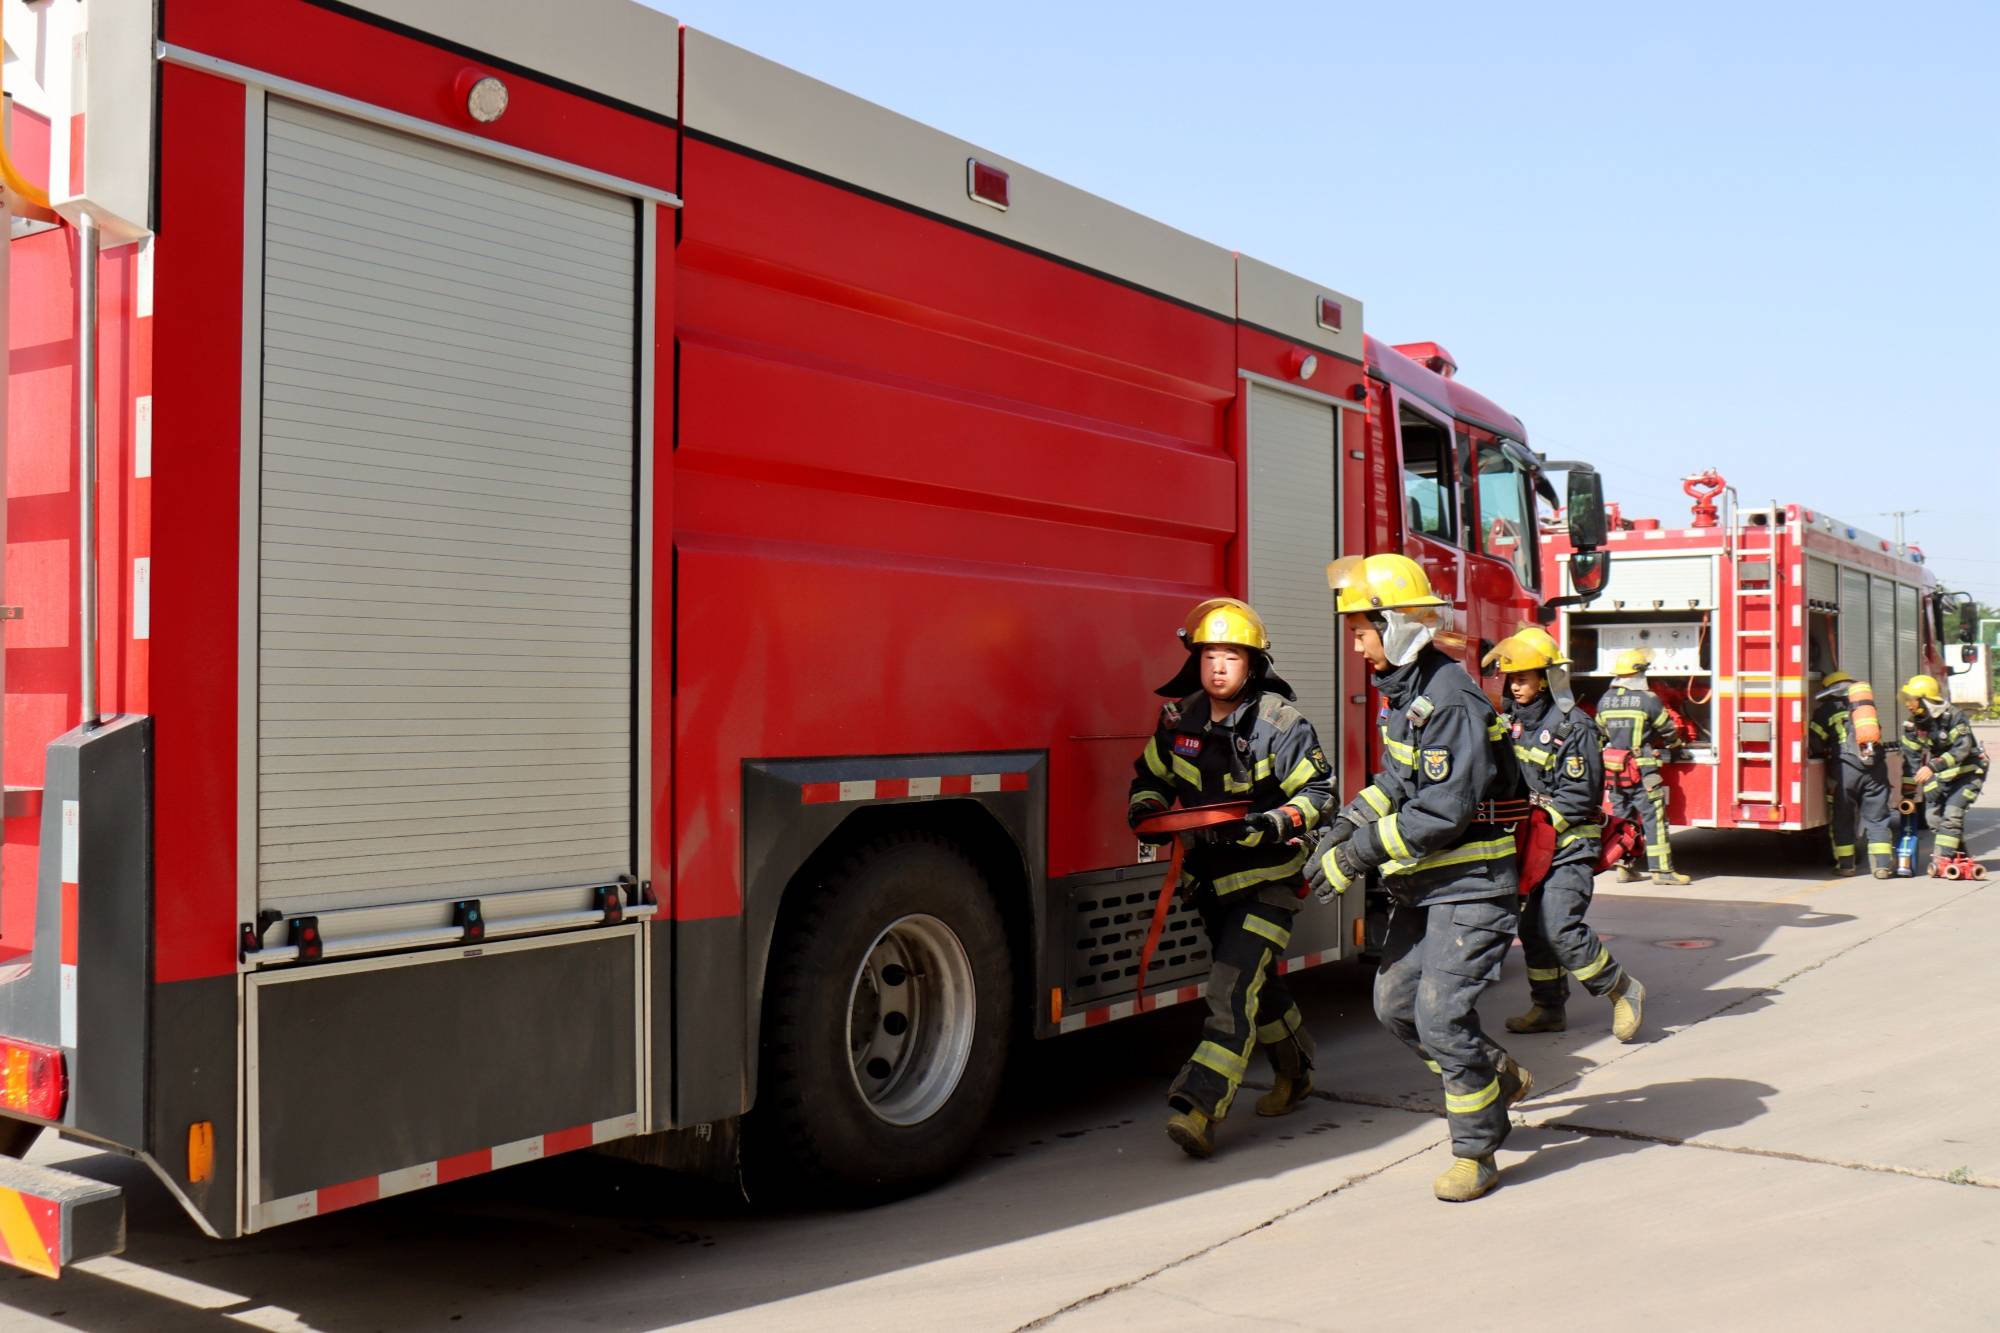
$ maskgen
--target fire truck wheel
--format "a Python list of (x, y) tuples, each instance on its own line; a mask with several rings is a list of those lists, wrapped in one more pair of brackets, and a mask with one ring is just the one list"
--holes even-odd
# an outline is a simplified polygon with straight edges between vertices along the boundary
[(971, 859), (948, 841), (929, 834), (903, 834), (872, 842), (851, 855), (793, 918), (773, 948), (758, 1106), (749, 1124), (750, 1179), (762, 1192), (870, 1203), (921, 1189), (950, 1173), (971, 1147), (995, 1100), (1006, 1063), (1013, 989), (1007, 932), (985, 879)]

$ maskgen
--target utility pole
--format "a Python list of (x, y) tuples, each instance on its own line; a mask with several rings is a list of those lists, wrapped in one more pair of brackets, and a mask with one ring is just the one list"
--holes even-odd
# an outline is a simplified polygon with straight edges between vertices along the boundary
[(1877, 516), (1885, 516), (1893, 518), (1895, 522), (1894, 537), (1894, 542), (1899, 552), (1905, 548), (1904, 533), (1904, 520), (1906, 516), (1915, 515), (1925, 511), (1913, 509), (1911, 510), (1888, 511)]

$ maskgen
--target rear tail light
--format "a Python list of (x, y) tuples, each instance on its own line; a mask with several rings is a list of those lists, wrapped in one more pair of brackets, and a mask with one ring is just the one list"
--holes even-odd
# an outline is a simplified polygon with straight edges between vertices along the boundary
[(61, 1119), (66, 1100), (67, 1084), (64, 1056), (60, 1050), (0, 1036), (0, 1110), (19, 1112), (49, 1121)]
[(1340, 301), (1321, 295), (1317, 301), (1317, 322), (1321, 328), (1340, 333), (1343, 327), (1343, 307)]

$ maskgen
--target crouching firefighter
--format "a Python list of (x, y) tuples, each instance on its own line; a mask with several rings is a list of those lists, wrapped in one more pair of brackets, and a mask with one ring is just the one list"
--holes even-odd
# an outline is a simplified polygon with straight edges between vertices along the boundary
[(1266, 627), (1252, 607), (1232, 599), (1213, 599), (1197, 605), (1180, 633), (1189, 653), (1181, 672), (1158, 692), (1171, 700), (1162, 708), (1156, 731), (1136, 762), (1127, 817), (1133, 825), (1178, 803), (1186, 809), (1248, 800), (1251, 812), (1244, 820), (1189, 834), (1181, 884), (1203, 921), (1210, 945), (1206, 1019), (1200, 1044), (1170, 1087), (1168, 1135), (1191, 1156), (1213, 1154), (1215, 1126), (1227, 1115), (1255, 1048), (1262, 1046), (1276, 1073), (1273, 1089), (1255, 1104), (1259, 1115), (1283, 1115), (1298, 1106), (1309, 1092), (1314, 1043), (1276, 972), (1306, 889), (1301, 872), (1308, 851), (1298, 839), (1315, 829), (1331, 796), (1331, 770), (1311, 723), (1292, 705), (1293, 691), (1273, 670)]
[(1864, 843), (1873, 877), (1886, 880), (1894, 874), (1894, 848), (1890, 828), (1890, 807), (1887, 762), (1871, 686), (1838, 669), (1823, 677), (1809, 724), (1809, 755), (1826, 762), (1830, 804), (1830, 830), (1837, 873), (1843, 876), (1857, 874), (1857, 835)]
[(1478, 1198), (1499, 1183), (1494, 1154), (1509, 1132), (1508, 1107), (1530, 1091), (1532, 1080), (1481, 1028), (1475, 1001), (1498, 975), (1515, 933), (1518, 907), (1514, 836), (1495, 819), (1494, 802), (1517, 796), (1514, 770), (1494, 708), (1463, 667), (1432, 644), (1445, 614), (1420, 565), (1399, 554), (1336, 560), (1327, 577), (1356, 648), (1374, 669), (1373, 683), (1386, 700), (1382, 720), (1383, 767), (1363, 790), (1335, 814), (1318, 838), (1307, 877), (1321, 901), (1361, 889), (1367, 873), (1378, 874), (1393, 903), (1373, 992), (1377, 1018), (1442, 1079), (1455, 1163), (1433, 1183), (1437, 1199), (1456, 1202)]
[[(1643, 830), (1647, 861), (1655, 883), (1688, 884), (1689, 876), (1674, 871), (1671, 858), (1665, 780), (1660, 768), (1664, 751), (1678, 738), (1678, 722), (1647, 683), (1650, 654), (1641, 648), (1621, 652), (1614, 661), (1612, 687), (1601, 697), (1596, 718), (1603, 742), (1602, 759), (1606, 776), (1606, 799), (1612, 815), (1637, 820)], [(1632, 883), (1644, 877), (1627, 862), (1619, 863), (1618, 880)]]
[(1520, 932), (1532, 1002), (1526, 1013), (1506, 1019), (1507, 1030), (1516, 1034), (1565, 1031), (1569, 977), (1574, 977), (1590, 994), (1612, 1000), (1612, 1032), (1621, 1043), (1636, 1037), (1642, 1018), (1645, 987), (1621, 967), (1585, 919), (1592, 898), (1601, 830), (1599, 823), (1603, 775), (1599, 738), (1593, 721), (1577, 709), (1569, 688), (1566, 658), (1547, 631), (1529, 626), (1497, 644), (1485, 661), (1498, 664), (1511, 707), (1500, 715), (1530, 799), (1548, 823), (1555, 845), (1540, 883), (1522, 883), (1529, 890), (1521, 910)]
[(1899, 691), (1909, 715), (1903, 726), (1902, 743), (1906, 770), (1914, 769), (1913, 782), (1923, 798), (1927, 823), (1935, 832), (1930, 875), (1940, 875), (1949, 864), (1967, 864), (1963, 841), (1966, 810), (1979, 798), (1988, 769), (1988, 755), (1977, 740), (1967, 717), (1959, 708), (1944, 701), (1937, 678), (1917, 674)]

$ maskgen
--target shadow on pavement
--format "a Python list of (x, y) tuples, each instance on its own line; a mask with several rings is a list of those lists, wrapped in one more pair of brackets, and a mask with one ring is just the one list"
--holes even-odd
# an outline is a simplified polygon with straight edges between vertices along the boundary
[[(1573, 1166), (1676, 1142), (1698, 1139), (1712, 1132), (1745, 1124), (1764, 1113), (1767, 1101), (1778, 1089), (1756, 1081), (1730, 1078), (1699, 1078), (1650, 1085), (1612, 1094), (1594, 1095), (1583, 1093), (1532, 1102), (1522, 1108), (1537, 1119), (1534, 1124), (1516, 1127), (1502, 1150), (1503, 1154), (1528, 1151), (1528, 1158), (1505, 1166), (1508, 1183), (1523, 1183), (1560, 1172)], [(1652, 1132), (1646, 1137), (1629, 1135), (1594, 1122), (1627, 1108), (1645, 1110)], [(1539, 1118), (1562, 1106), (1574, 1108), (1570, 1113), (1552, 1121)]]

